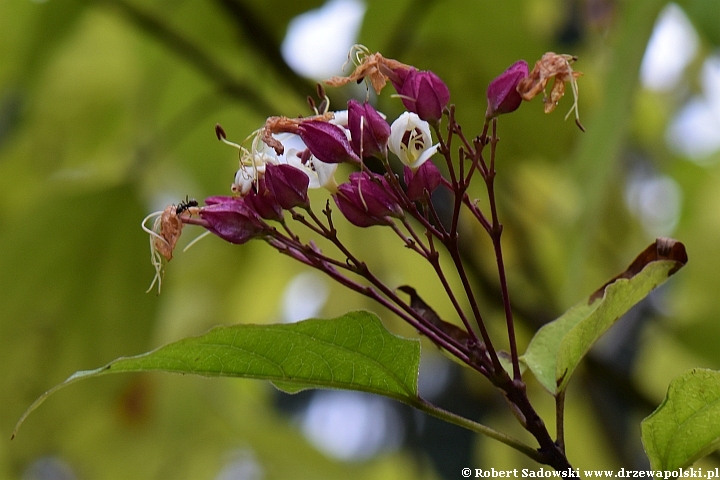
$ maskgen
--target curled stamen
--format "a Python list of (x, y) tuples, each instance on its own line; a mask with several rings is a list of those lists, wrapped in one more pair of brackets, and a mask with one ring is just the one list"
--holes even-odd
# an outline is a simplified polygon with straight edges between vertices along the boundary
[[(263, 128), (254, 131), (243, 140), (242, 144), (238, 144), (227, 140), (225, 132), (220, 125), (216, 125), (216, 133), (219, 140), (226, 144), (239, 150), (239, 168), (235, 176), (231, 189), (235, 195), (242, 196), (246, 195), (257, 182), (261, 176), (263, 172), (264, 165), (273, 159), (269, 158), (262, 141), (265, 133)], [(251, 141), (250, 149), (243, 146)]]
[(348, 60), (343, 64), (342, 68), (343, 72), (350, 61), (356, 66), (358, 66), (362, 64), (364, 58), (371, 55), (370, 49), (361, 44), (354, 44), (351, 48), (348, 54)]
[(323, 83), (334, 87), (338, 87), (354, 81), (358, 82), (364, 80), (368, 81), (378, 95), (381, 91), (390, 77), (394, 75), (394, 71), (398, 69), (404, 69), (408, 70), (414, 68), (392, 59), (386, 59), (379, 53), (371, 54), (367, 47), (360, 45), (354, 45), (351, 49), (349, 55), (349, 60), (352, 59), (357, 67), (346, 77), (334, 76)]
[[(166, 207), (163, 211), (153, 212), (144, 218), (141, 227), (150, 237), (151, 263), (155, 270), (155, 275), (151, 284), (147, 291), (148, 293), (157, 282), (158, 288), (158, 294), (160, 293), (165, 264), (172, 259), (172, 253), (182, 231), (183, 224), (181, 218), (177, 215), (178, 206), (171, 204)], [(147, 222), (154, 218), (152, 228), (147, 227)], [(187, 208), (195, 210), (198, 208), (193, 206)]]
[[(155, 274), (149, 287), (145, 293), (149, 293), (157, 283), (158, 287), (157, 294), (159, 295), (161, 291), (162, 281), (164, 274), (164, 269), (165, 263), (162, 256), (156, 247), (156, 241), (168, 243), (163, 237), (158, 234), (155, 230), (159, 230), (160, 226), (160, 221), (163, 211), (158, 211), (150, 214), (143, 219), (141, 226), (144, 231), (149, 234), (150, 238), (151, 264), (155, 270)], [(155, 218), (152, 229), (147, 227), (146, 224), (151, 218)]]

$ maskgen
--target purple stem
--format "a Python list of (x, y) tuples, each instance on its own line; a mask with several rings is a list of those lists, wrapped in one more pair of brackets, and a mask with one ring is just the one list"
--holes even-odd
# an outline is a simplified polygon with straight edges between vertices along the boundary
[(492, 222), (492, 227), (489, 233), (491, 237), (494, 249), (498, 271), (507, 326), (511, 357), (513, 366), (513, 376), (515, 380), (521, 380), (521, 376), (512, 311), (509, 294), (502, 252), (501, 238), (503, 227), (499, 222), (496, 204), (496, 199), (494, 187), (494, 181), (496, 174), (495, 166), (496, 146), (499, 140), (497, 136), (497, 118), (493, 118), (492, 123), (491, 154), (490, 167), (485, 178), (491, 210)]

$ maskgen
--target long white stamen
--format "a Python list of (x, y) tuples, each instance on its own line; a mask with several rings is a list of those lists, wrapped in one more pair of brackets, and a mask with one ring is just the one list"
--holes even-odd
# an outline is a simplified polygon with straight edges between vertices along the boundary
[(197, 237), (189, 243), (188, 244), (182, 251), (185, 252), (202, 239), (211, 234), (211, 231), (207, 231)]
[[(157, 233), (160, 227), (161, 217), (164, 211), (158, 211), (150, 214), (143, 219), (141, 226), (144, 231), (150, 235), (151, 263), (155, 270), (155, 275), (146, 293), (151, 292), (157, 281), (159, 295), (161, 291), (162, 279), (164, 275), (164, 260), (162, 256), (158, 251), (155, 244), (157, 238), (169, 246), (169, 244), (162, 236)], [(155, 218), (152, 229), (148, 228), (146, 224), (151, 218)]]
[[(169, 243), (160, 235), (156, 231), (160, 226), (160, 222), (163, 211), (157, 211), (150, 214), (143, 219), (141, 226), (142, 229), (152, 237), (154, 237), (160, 240), (169, 246)], [(146, 225), (147, 221), (155, 216), (155, 221), (151, 230)]]

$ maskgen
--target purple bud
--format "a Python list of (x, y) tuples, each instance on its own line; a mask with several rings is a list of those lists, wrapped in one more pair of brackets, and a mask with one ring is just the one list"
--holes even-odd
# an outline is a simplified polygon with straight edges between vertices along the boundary
[(374, 225), (388, 225), (392, 222), (386, 217), (393, 216), (399, 218), (403, 216), (402, 210), (392, 193), (390, 187), (382, 176), (377, 174), (369, 174), (365, 172), (350, 173), (349, 182), (339, 185), (337, 193), (333, 195), (336, 204), (346, 218), (353, 224), (359, 227), (368, 227)]
[(251, 239), (261, 235), (267, 226), (258, 217), (245, 203), (242, 199), (230, 197), (225, 201), (214, 203), (219, 197), (210, 197), (211, 203), (200, 210), (201, 217), (207, 223), (206, 228), (212, 233), (229, 242), (242, 245)]
[(304, 172), (299, 169), (287, 164), (273, 165), (275, 164), (267, 164), (264, 177), (264, 180), (267, 187), (273, 194), (278, 204), (284, 209), (290, 209), (296, 207), (309, 208), (309, 199), (307, 194), (309, 183), (309, 178)]
[(430, 71), (415, 71), (409, 73), (406, 77), (401, 89), (398, 93), (402, 96), (403, 103), (408, 110), (416, 114), (423, 120), (433, 123), (438, 122), (442, 117), (443, 110), (449, 102), (450, 96), (448, 88), (445, 84), (437, 75)]
[(237, 197), (229, 196), (216, 195), (216, 196), (207, 197), (203, 202), (207, 205), (211, 205), (237, 200)]
[(440, 184), (442, 180), (442, 175), (432, 161), (426, 161), (414, 172), (407, 166), (404, 167), (404, 178), (406, 186), (406, 194), (411, 201), (421, 201), (425, 200), (424, 192), (426, 191), (431, 194)]
[(383, 117), (367, 102), (361, 104), (353, 99), (348, 102), (348, 127), (351, 133), (351, 140), (354, 151), (358, 156), (369, 157), (379, 154), (385, 158), (387, 154), (387, 143), (391, 131), (390, 127)]
[(391, 81), (396, 91), (399, 93), (403, 90), (404, 84), (409, 75), (418, 71), (415, 67), (400, 67), (392, 70), (390, 75), (387, 76)]
[(283, 217), (282, 208), (278, 202), (273, 192), (268, 188), (264, 179), (260, 179), (258, 183), (257, 191), (251, 190), (244, 198), (245, 204), (254, 211), (262, 218), (268, 220), (281, 221)]
[(520, 105), (523, 99), (517, 91), (518, 83), (529, 75), (529, 71), (527, 62), (523, 60), (519, 60), (512, 65), (490, 83), (487, 89), (487, 95), (488, 105), (485, 116), (487, 120), (499, 115), (514, 112)]
[(321, 161), (327, 163), (341, 163), (345, 162), (356, 163), (360, 163), (359, 157), (355, 154), (343, 128), (330, 123), (317, 120), (310, 120), (302, 123), (298, 128), (298, 133), (313, 155)]

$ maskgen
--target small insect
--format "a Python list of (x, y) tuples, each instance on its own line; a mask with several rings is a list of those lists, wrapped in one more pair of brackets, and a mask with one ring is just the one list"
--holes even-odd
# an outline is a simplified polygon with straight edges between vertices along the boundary
[(197, 201), (194, 199), (190, 199), (186, 196), (186, 200), (179, 202), (181, 203), (177, 206), (175, 211), (178, 216), (182, 214), (184, 212), (193, 207), (197, 207), (199, 205)]

